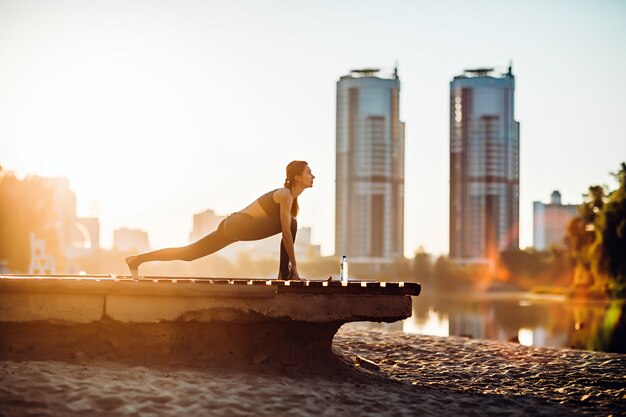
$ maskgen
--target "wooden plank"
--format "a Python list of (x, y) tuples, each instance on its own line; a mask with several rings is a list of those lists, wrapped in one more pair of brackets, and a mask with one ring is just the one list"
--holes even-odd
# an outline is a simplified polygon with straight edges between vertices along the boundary
[(170, 281), (159, 281), (155, 282), (143, 280), (139, 281), (104, 280), (58, 279), (14, 279), (10, 280), (0, 279), (0, 293), (20, 292), (24, 293), (73, 294), (95, 294), (108, 295), (112, 294), (127, 295), (167, 296), (206, 297), (231, 297), (240, 298), (244, 297), (257, 298), (274, 297), (277, 293), (276, 289), (272, 287), (229, 285), (228, 283), (221, 285), (211, 285), (207, 283), (197, 283), (190, 281), (184, 284), (182, 280)]

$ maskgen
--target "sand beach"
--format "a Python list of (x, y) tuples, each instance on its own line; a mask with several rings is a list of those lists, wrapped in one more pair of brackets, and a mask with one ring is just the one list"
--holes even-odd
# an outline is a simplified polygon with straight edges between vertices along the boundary
[(73, 363), (49, 361), (0, 362), (0, 416), (48, 415), (53, 416), (206, 416), (273, 416), (278, 415), (301, 416), (496, 415), (581, 415), (614, 416), (626, 414), (626, 355), (575, 350), (526, 347), (518, 344), (465, 338), (406, 335), (401, 333), (341, 329), (334, 338), (333, 349), (347, 363), (358, 363), (360, 357), (376, 363), (377, 367), (361, 362), (363, 366), (352, 365), (350, 372), (329, 373), (324, 370), (315, 373), (315, 367), (301, 373), (251, 366), (247, 369), (187, 368), (131, 366), (112, 362), (91, 361), (78, 355)]

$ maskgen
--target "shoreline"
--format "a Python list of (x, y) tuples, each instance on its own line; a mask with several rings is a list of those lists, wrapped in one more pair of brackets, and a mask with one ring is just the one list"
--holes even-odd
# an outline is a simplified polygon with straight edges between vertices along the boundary
[(553, 287), (541, 287), (531, 288), (526, 290), (517, 288), (496, 289), (474, 290), (467, 291), (461, 290), (452, 290), (448, 291), (434, 290), (424, 287), (420, 295), (425, 296), (462, 297), (469, 298), (491, 297), (495, 298), (502, 297), (514, 297), (527, 296), (551, 298), (552, 297), (566, 301), (585, 302), (617, 302), (626, 303), (626, 298), (614, 297), (607, 296), (598, 292), (577, 292), (569, 288)]
[[(279, 372), (262, 367), (250, 367), (244, 371), (213, 368), (181, 368), (128, 366), (114, 363), (81, 361), (70, 363), (45, 361), (0, 362), (0, 407), (7, 416), (21, 416), (28, 412), (46, 415), (160, 415), (205, 415), (209, 409), (212, 415), (297, 415), (301, 416), (328, 415), (458, 415), (618, 415), (626, 411), (626, 355), (565, 349), (526, 347), (518, 344), (456, 337), (417, 336), (400, 333), (340, 329), (333, 342), (333, 350), (354, 372), (337, 375), (322, 375)], [(376, 363), (380, 370), (366, 370), (353, 364), (357, 355)]]

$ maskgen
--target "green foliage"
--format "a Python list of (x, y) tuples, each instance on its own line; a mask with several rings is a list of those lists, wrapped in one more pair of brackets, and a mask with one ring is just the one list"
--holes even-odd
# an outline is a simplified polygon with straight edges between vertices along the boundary
[(536, 276), (545, 271), (547, 264), (546, 253), (532, 249), (526, 250), (515, 249), (503, 251), (500, 256), (500, 261), (509, 272), (512, 277), (524, 275)]
[(614, 174), (619, 184), (617, 189), (607, 193), (604, 187), (596, 186), (591, 186), (579, 210), (579, 215), (569, 222), (567, 232), (567, 238), (571, 255), (576, 264), (574, 284), (579, 287), (585, 287), (598, 292), (621, 296), (626, 296), (626, 163), (622, 163), (620, 171)]
[(534, 290), (543, 286), (550, 288), (570, 288), (573, 268), (571, 258), (566, 250), (554, 247), (546, 251), (536, 251), (532, 249), (503, 251), (496, 265), (484, 264), (464, 264), (456, 262), (445, 256), (439, 256), (433, 264), (431, 256), (421, 248), (417, 251), (413, 260), (413, 273), (417, 281), (423, 284), (423, 290), (440, 292), (481, 291), (496, 288), (505, 288), (527, 290)]
[(619, 187), (610, 193), (599, 220), (599, 229), (602, 239), (598, 249), (602, 270), (607, 273), (611, 280), (611, 287), (617, 295), (626, 296), (626, 163), (622, 163), (620, 171), (614, 174), (619, 183)]
[(462, 265), (444, 256), (439, 256), (435, 262), (432, 275), (432, 287), (434, 290), (447, 292), (479, 289), (483, 289), (491, 283), (492, 276), (487, 265)]
[(616, 340), (616, 329), (619, 329), (623, 324), (624, 320), (622, 316), (623, 308), (622, 302), (615, 301), (606, 307), (606, 311), (603, 318), (598, 327), (592, 330), (593, 337), (591, 337), (587, 343), (587, 349), (592, 350), (618, 351), (618, 344)]
[(47, 253), (60, 258), (60, 250), (57, 231), (57, 219), (53, 207), (53, 190), (47, 186), (44, 179), (40, 177), (27, 177), (22, 181), (9, 172), (0, 171), (0, 260), (6, 261), (8, 269), (17, 272), (27, 272), (30, 260), (30, 233), (34, 232), (36, 237), (45, 241)]
[(567, 287), (571, 285), (572, 267), (571, 259), (566, 251), (557, 247), (553, 247), (545, 251), (538, 251), (532, 248), (524, 250), (519, 249), (503, 251), (500, 255), (499, 263), (502, 269), (502, 279), (511, 283), (523, 290), (532, 290), (536, 289), (540, 286), (553, 287)]

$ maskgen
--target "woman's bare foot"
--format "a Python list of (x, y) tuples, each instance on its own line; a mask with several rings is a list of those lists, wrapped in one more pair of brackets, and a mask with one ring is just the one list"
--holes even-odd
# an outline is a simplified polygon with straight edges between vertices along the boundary
[(137, 255), (130, 255), (132, 256), (128, 256), (124, 259), (130, 271), (131, 275), (135, 278), (139, 278), (138, 269), (139, 265), (135, 262), (138, 257)]

